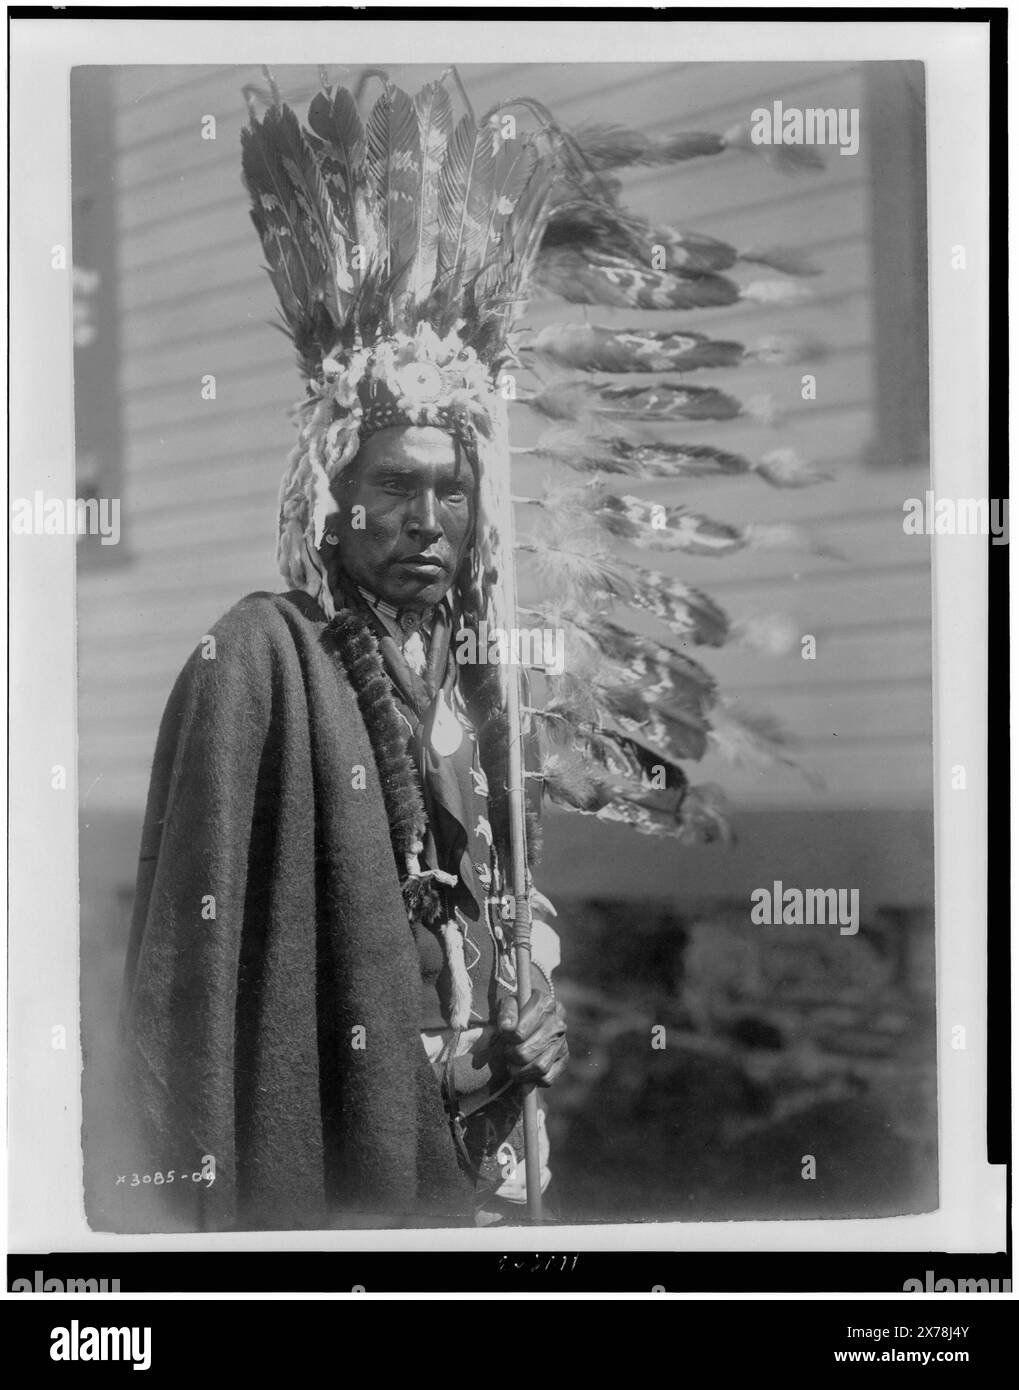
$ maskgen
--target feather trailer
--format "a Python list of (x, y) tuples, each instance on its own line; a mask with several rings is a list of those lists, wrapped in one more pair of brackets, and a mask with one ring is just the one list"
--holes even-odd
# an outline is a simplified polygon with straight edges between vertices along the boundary
[(650, 256), (656, 247), (661, 248), (659, 255), (664, 252), (668, 268), (675, 273), (692, 275), (727, 271), (738, 263), (763, 266), (789, 276), (807, 277), (819, 274), (820, 269), (803, 248), (782, 246), (759, 248), (738, 249), (715, 238), (661, 224), (649, 228), (644, 243), (645, 253)]
[(601, 779), (589, 763), (577, 757), (569, 757), (561, 752), (545, 756), (540, 775), (544, 791), (553, 801), (576, 810), (593, 812), (604, 806), (604, 798), (600, 784)]
[(644, 242), (644, 252), (649, 258), (656, 249), (659, 257), (664, 256), (669, 270), (689, 276), (723, 272), (732, 268), (740, 259), (740, 254), (733, 246), (718, 239), (698, 233), (678, 229), (672, 226), (659, 224), (649, 227)]
[(706, 367), (736, 366), (744, 359), (745, 349), (737, 342), (714, 340), (700, 333), (639, 329), (614, 330), (591, 323), (546, 325), (533, 340), (527, 349), (543, 361), (571, 370), (610, 373), (645, 372), (687, 372)]
[(719, 275), (706, 275), (688, 278), (663, 270), (654, 270), (636, 259), (593, 251), (588, 254), (568, 246), (542, 251), (536, 262), (532, 278), (536, 287), (571, 303), (642, 309), (691, 309), (721, 307), (739, 302), (745, 295), (736, 282)]
[(734, 397), (713, 387), (687, 386), (668, 381), (658, 381), (648, 385), (633, 385), (593, 382), (583, 378), (567, 378), (549, 384), (533, 396), (521, 399), (532, 408), (554, 420), (582, 419), (594, 412), (610, 418), (645, 420), (650, 423), (670, 422), (676, 419), (699, 420), (727, 420), (750, 414), (761, 415), (763, 407), (755, 401), (745, 404)]
[[(681, 762), (700, 759), (709, 748), (710, 708), (715, 698), (714, 682), (704, 670), (650, 639), (637, 638), (616, 624), (605, 624), (602, 636), (616, 636), (616, 655), (636, 644), (643, 651), (636, 664), (644, 669), (627, 672), (625, 682), (605, 683), (614, 674), (608, 665), (599, 675), (559, 677), (552, 681), (553, 695), (543, 714), (551, 743), (561, 754), (560, 765), (577, 785), (562, 788), (565, 804), (587, 797), (601, 797), (609, 790), (614, 798), (634, 802), (658, 792), (684, 793), (688, 782)], [(612, 775), (608, 782), (597, 769), (604, 768)]]
[(642, 686), (653, 695), (665, 691), (691, 711), (701, 713), (713, 706), (716, 696), (716, 682), (709, 672), (696, 661), (651, 637), (636, 633), (607, 618), (596, 616), (586, 620), (591, 636), (599, 649), (607, 658), (623, 667), (627, 679)]
[(795, 366), (808, 361), (821, 362), (828, 357), (828, 349), (816, 340), (793, 333), (777, 333), (763, 337), (744, 349), (746, 361), (758, 362), (771, 366)]
[(800, 647), (802, 625), (798, 623), (787, 613), (773, 613), (735, 620), (732, 624), (730, 640), (733, 644), (759, 653), (772, 659), (784, 658)]
[(577, 129), (574, 137), (588, 166), (599, 171), (630, 166), (649, 166), (718, 154), (726, 148), (723, 137), (716, 134), (693, 132), (656, 139), (640, 132), (620, 126), (598, 125), (593, 124)]
[(767, 452), (752, 468), (767, 482), (776, 487), (800, 488), (824, 481), (831, 481), (833, 475), (820, 469), (810, 461), (804, 460), (793, 448), (781, 448)]
[(734, 841), (726, 798), (720, 788), (713, 784), (690, 785), (684, 800), (680, 820), (679, 841), (685, 847), (708, 845), (718, 842), (730, 844)]
[(567, 625), (566, 670), (555, 690), (577, 708), (583, 703), (585, 711), (578, 722), (594, 723), (601, 690), (638, 686), (646, 702), (669, 701), (669, 706), (702, 720), (717, 698), (714, 678), (697, 662), (654, 638), (633, 632), (604, 615), (575, 611), (571, 614), (538, 610), (547, 624)]
[(826, 167), (823, 158), (810, 146), (756, 145), (750, 140), (750, 125), (740, 124), (721, 134), (701, 132), (684, 132), (656, 138), (619, 126), (593, 125), (580, 128), (574, 136), (590, 166), (597, 170), (616, 169), (628, 166), (651, 166), (719, 155), (730, 149), (763, 157), (778, 171), (786, 174), (815, 173)]
[(684, 794), (688, 785), (687, 775), (673, 751), (651, 746), (616, 729), (601, 726), (583, 732), (573, 743), (571, 751), (580, 754), (587, 763), (606, 768), (614, 777), (625, 779), (635, 785), (652, 790), (677, 792)]
[(653, 749), (613, 729), (600, 728), (590, 732), (574, 745), (585, 757), (605, 767), (615, 776), (627, 778), (637, 783), (647, 783), (652, 789), (684, 791), (688, 783), (687, 776), (679, 762), (657, 749)]
[(623, 824), (643, 834), (676, 839), (684, 846), (708, 844), (732, 839), (722, 794), (715, 786), (689, 787), (685, 778), (675, 786), (659, 787), (653, 782), (615, 775), (605, 775), (593, 769), (586, 759), (575, 753), (571, 756), (552, 755), (543, 762), (540, 775), (545, 794), (556, 804), (581, 813), (593, 815), (601, 821)]
[(743, 286), (723, 275), (686, 275), (671, 270), (652, 270), (646, 260), (591, 250), (584, 252), (568, 245), (542, 251), (535, 263), (532, 285), (549, 295), (557, 296), (571, 304), (600, 304), (617, 309), (719, 309), (737, 303), (793, 304), (808, 298), (810, 291), (796, 281), (755, 281)]
[(789, 448), (771, 451), (756, 462), (738, 454), (708, 445), (632, 439), (622, 435), (585, 434), (572, 424), (560, 424), (543, 432), (531, 452), (579, 472), (624, 474), (637, 479), (722, 477), (756, 473), (773, 486), (797, 488), (814, 484), (830, 477)]
[[(713, 679), (698, 665), (652, 639), (638, 637), (606, 619), (576, 617), (588, 636), (605, 643), (605, 650), (585, 650), (577, 660), (577, 643), (567, 640), (567, 671), (548, 677), (550, 697), (543, 711), (535, 711), (550, 741), (562, 747), (582, 741), (588, 755), (616, 770), (636, 777), (649, 769), (665, 777), (667, 786), (681, 779), (680, 761), (702, 757), (707, 748), (710, 709), (716, 697)], [(630, 655), (629, 665), (621, 664), (624, 652)]]
[(792, 279), (753, 281), (740, 287), (740, 301), (752, 304), (790, 305), (805, 301), (812, 296), (809, 288)]
[(628, 598), (632, 587), (621, 572), (617, 558), (600, 543), (596, 532), (590, 526), (584, 530), (571, 527), (569, 531), (548, 526), (525, 542), (517, 542), (517, 552), (533, 555), (535, 567), (547, 591), (555, 594), (564, 607), (570, 608), (600, 603), (610, 598)]
[(545, 794), (555, 803), (606, 821), (619, 821), (645, 833), (656, 835), (674, 835), (680, 833), (680, 815), (685, 794), (685, 782), (678, 786), (659, 788), (634, 778), (615, 774), (578, 755), (580, 749), (571, 754), (553, 753), (543, 761), (540, 776)]
[(823, 350), (815, 343), (792, 334), (771, 335), (748, 347), (736, 341), (714, 339), (704, 333), (637, 328), (616, 329), (585, 323), (565, 323), (545, 326), (523, 350), (543, 362), (569, 370), (620, 374), (632, 372), (667, 372), (684, 373), (708, 368), (735, 367), (747, 361), (759, 361), (769, 365), (795, 365), (806, 360), (822, 360)]
[(546, 252), (562, 249), (596, 252), (604, 255), (629, 257), (650, 264), (652, 241), (649, 224), (623, 209), (613, 197), (599, 197), (584, 190), (583, 196), (574, 199), (557, 196), (553, 198), (547, 222), (542, 234), (541, 249)]
[(616, 779), (610, 785), (611, 795), (604, 807), (597, 814), (600, 820), (621, 823), (640, 833), (657, 837), (681, 835), (683, 793), (675, 790), (660, 790)]
[(821, 271), (805, 249), (795, 247), (752, 248), (741, 250), (715, 238), (665, 225), (655, 225), (648, 230), (645, 246), (649, 256), (655, 247), (661, 247), (665, 254), (668, 268), (676, 273), (697, 274), (727, 271), (738, 263), (761, 265), (789, 276), (800, 277), (817, 275)]
[(613, 417), (654, 421), (670, 421), (674, 419), (707, 420), (731, 419), (750, 413), (749, 408), (734, 397), (713, 387), (688, 386), (659, 381), (651, 385), (601, 385), (596, 388), (599, 412)]
[(797, 277), (811, 277), (821, 274), (821, 267), (811, 258), (809, 253), (801, 248), (787, 247), (772, 247), (768, 248), (753, 248), (742, 250), (738, 253), (738, 260), (748, 264), (761, 265), (787, 275)]
[(749, 124), (744, 123), (733, 126), (725, 132), (722, 138), (725, 148), (764, 159), (779, 173), (790, 175), (812, 174), (824, 171), (825, 161), (816, 148), (807, 145), (777, 144), (755, 144), (751, 138), (751, 128)]
[(730, 619), (717, 603), (704, 593), (678, 579), (633, 564), (606, 550), (588, 531), (580, 530), (567, 515), (562, 530), (548, 528), (545, 533), (517, 544), (517, 551), (532, 554), (543, 585), (569, 608), (598, 605), (614, 600), (645, 612), (660, 620), (671, 632), (697, 645), (722, 646), (730, 635)]
[(666, 506), (629, 495), (619, 496), (599, 486), (577, 491), (575, 506), (592, 517), (613, 536), (641, 549), (682, 552), (693, 555), (722, 558), (744, 549), (788, 550), (841, 559), (842, 553), (806, 528), (788, 523), (751, 523), (742, 527), (717, 521), (681, 505)]
[(587, 197), (580, 201), (559, 201), (552, 209), (541, 243), (542, 253), (549, 257), (556, 251), (570, 251), (622, 259), (688, 279), (727, 272), (740, 262), (764, 266), (790, 276), (801, 277), (820, 273), (804, 249), (787, 247), (753, 248), (743, 251), (717, 238), (663, 224), (651, 224), (628, 213), (614, 201)]
[(596, 430), (595, 399), (587, 381), (579, 377), (561, 379), (549, 384), (530, 397), (517, 397), (527, 406), (554, 421), (582, 423), (592, 430)]
[(730, 633), (729, 618), (716, 602), (701, 591), (686, 584), (681, 580), (619, 561), (619, 570), (630, 582), (629, 591), (624, 601), (630, 606), (650, 614), (661, 621), (672, 633), (698, 645), (721, 646), (728, 640)]
[(563, 743), (600, 724), (603, 712), (599, 703), (595, 687), (577, 674), (569, 671), (548, 678), (548, 695), (543, 706), (532, 710), (532, 717), (538, 720), (546, 736), (554, 742)]
[(572, 423), (559, 423), (543, 432), (530, 452), (583, 473), (623, 474), (638, 479), (688, 477), (732, 476), (753, 471), (754, 465), (742, 456), (707, 445), (696, 444), (686, 445), (657, 441), (629, 439), (625, 436), (583, 432)]
[(675, 761), (700, 759), (706, 751), (710, 727), (703, 713), (691, 710), (683, 700), (671, 698), (668, 694), (650, 694), (631, 684), (602, 688), (598, 693), (606, 714), (599, 724), (602, 729), (618, 729), (630, 739), (653, 751), (658, 751)]
[(820, 779), (805, 772), (789, 753), (793, 742), (777, 720), (769, 714), (738, 709), (738, 700), (728, 699), (717, 702), (711, 714), (710, 746), (732, 765), (750, 772), (765, 772), (779, 764), (799, 772), (815, 790), (822, 786)]

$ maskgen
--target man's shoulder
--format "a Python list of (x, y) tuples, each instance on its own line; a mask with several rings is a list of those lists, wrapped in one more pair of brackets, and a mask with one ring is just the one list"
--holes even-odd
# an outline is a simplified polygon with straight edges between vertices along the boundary
[(255, 675), (294, 665), (298, 648), (314, 644), (326, 618), (313, 599), (298, 590), (281, 593), (255, 591), (242, 598), (221, 616), (196, 643), (181, 674), (185, 682), (198, 674), (203, 686), (213, 687), (238, 679), (253, 679)]
[(208, 635), (218, 640), (264, 648), (284, 640), (292, 640), (294, 629), (320, 627), (325, 619), (317, 604), (308, 595), (295, 589), (284, 593), (273, 593), (266, 591), (255, 591), (242, 598), (215, 623)]

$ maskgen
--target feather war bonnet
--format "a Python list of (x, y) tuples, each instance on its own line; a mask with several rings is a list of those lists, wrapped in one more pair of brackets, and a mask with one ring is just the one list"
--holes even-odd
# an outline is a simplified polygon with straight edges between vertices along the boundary
[[(798, 251), (737, 249), (709, 236), (647, 223), (622, 206), (616, 171), (628, 165), (659, 165), (726, 154), (778, 159), (750, 143), (745, 130), (652, 137), (614, 126), (567, 132), (538, 101), (520, 96), (476, 116), (454, 68), (410, 96), (376, 69), (362, 75), (354, 91), (332, 84), (325, 69), (303, 126), (265, 68), (267, 91), (245, 89), (251, 122), (242, 132), (242, 171), (286, 332), (295, 346), (307, 393), (296, 409), (298, 438), (280, 489), (277, 557), (282, 576), (334, 613), (319, 549), (336, 479), (371, 432), (395, 424), (436, 424), (458, 439), (478, 477), (477, 519), (471, 558), (475, 616), (495, 614), (500, 545), (496, 491), (509, 488), (509, 448), (501, 376), (509, 365), (535, 374), (538, 388), (520, 399), (545, 425), (531, 452), (567, 473), (543, 498), (525, 498), (537, 528), (517, 546), (522, 561), (533, 561), (548, 599), (530, 613), (566, 633), (566, 668), (543, 676), (544, 703), (532, 698), (528, 715), (541, 752), (540, 789), (559, 805), (693, 843), (723, 834), (724, 820), (715, 788), (690, 788), (682, 765), (714, 748), (742, 762), (788, 761), (781, 734), (771, 720), (739, 718), (700, 663), (678, 648), (746, 640), (767, 648), (782, 637), (735, 622), (705, 593), (646, 565), (657, 551), (725, 556), (748, 545), (810, 545), (793, 527), (721, 525), (683, 507), (661, 508), (618, 489), (618, 480), (724, 477), (751, 472), (778, 488), (804, 486), (824, 476), (785, 449), (754, 459), (682, 437), (685, 424), (763, 413), (762, 404), (689, 381), (691, 373), (748, 362), (795, 362), (818, 349), (780, 335), (748, 345), (696, 332), (564, 322), (529, 336), (517, 327), (530, 296), (634, 311), (704, 309), (745, 301), (768, 305), (802, 297), (801, 278), (817, 271)], [(783, 152), (785, 173), (816, 166), (815, 151)], [(626, 617), (638, 612), (658, 622), (661, 637), (641, 636)], [(741, 282), (728, 274), (738, 262), (779, 276)], [(620, 558), (617, 541), (638, 548), (642, 563)], [(641, 422), (669, 428), (668, 438), (634, 431)]]

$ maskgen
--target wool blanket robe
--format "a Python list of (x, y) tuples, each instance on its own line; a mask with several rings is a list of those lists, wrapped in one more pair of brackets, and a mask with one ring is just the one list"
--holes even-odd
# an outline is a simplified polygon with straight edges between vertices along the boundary
[[(280, 1229), (470, 1223), (471, 1185), (460, 1169), (436, 1079), (419, 1036), (420, 963), (404, 905), (372, 746), (338, 649), (334, 627), (305, 593), (282, 594), (252, 593), (220, 620), (188, 661), (170, 697), (158, 737), (143, 833), (137, 892), (127, 959), (123, 1023), (129, 1104), (146, 1172), (177, 1170), (174, 1183), (146, 1189), (144, 1201), (159, 1202), (145, 1217), (138, 1187), (122, 1192), (125, 1227), (154, 1229)], [(215, 1181), (195, 1180), (209, 1154), (215, 1159)]]

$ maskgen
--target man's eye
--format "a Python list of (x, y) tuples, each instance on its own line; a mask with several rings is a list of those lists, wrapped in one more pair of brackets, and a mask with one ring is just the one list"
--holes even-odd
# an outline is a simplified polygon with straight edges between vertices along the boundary
[(461, 489), (454, 489), (445, 493), (445, 500), (454, 505), (458, 505), (466, 501), (466, 493)]

